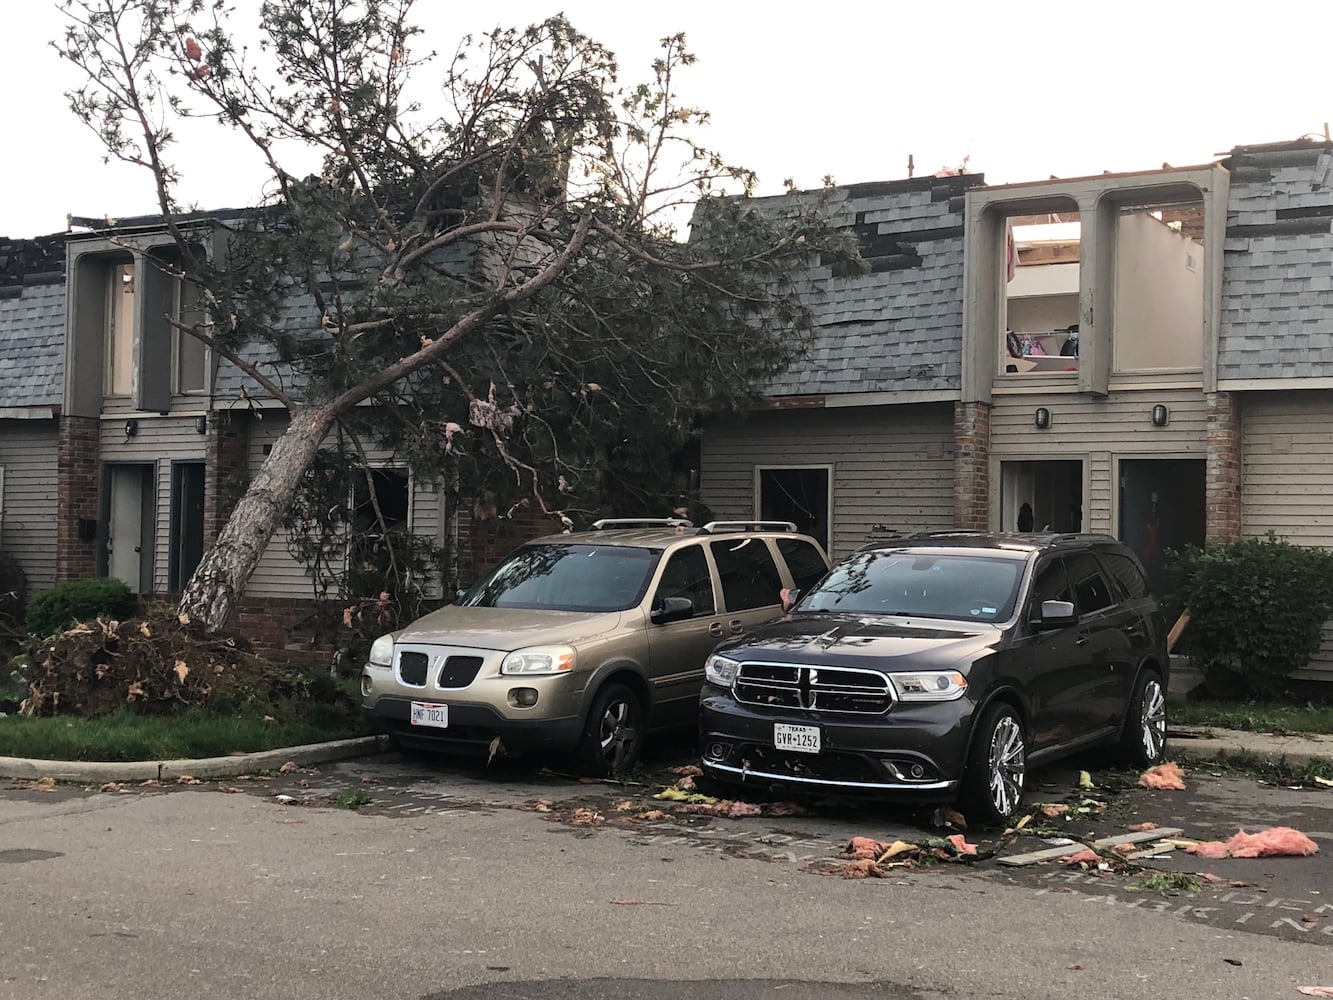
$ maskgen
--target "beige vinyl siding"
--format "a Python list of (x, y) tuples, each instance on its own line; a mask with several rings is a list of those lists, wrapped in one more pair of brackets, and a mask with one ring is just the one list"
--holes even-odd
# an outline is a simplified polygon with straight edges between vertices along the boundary
[(3, 470), (3, 495), (0, 500), (0, 550), (14, 555), (25, 574), (31, 592), (51, 586), (55, 582), (56, 562), (56, 515), (58, 442), (55, 420), (0, 420), (0, 466)]
[[(206, 452), (206, 435), (197, 432), (194, 416), (163, 416), (152, 414), (135, 413), (124, 418), (104, 419), (101, 423), (101, 459), (102, 463), (121, 462), (145, 463), (154, 465), (154, 532), (153, 575), (155, 592), (165, 592), (168, 586), (170, 547), (172, 461), (204, 461)], [(126, 419), (135, 419), (138, 427), (134, 436), (128, 438), (125, 433)]]
[(710, 424), (703, 433), (700, 486), (702, 500), (716, 518), (755, 518), (755, 468), (763, 466), (833, 465), (832, 555), (838, 559), (870, 539), (951, 527), (953, 520), (953, 408), (952, 403), (759, 412), (725, 423)]
[[(1295, 391), (1282, 393), (1247, 393), (1241, 397), (1242, 449), (1242, 532), (1245, 537), (1263, 537), (1269, 530), (1295, 544), (1333, 548), (1333, 391)], [(1306, 671), (1297, 676), (1333, 681), (1333, 621), (1325, 625), (1323, 646)]]
[[(246, 588), (246, 595), (252, 597), (312, 598), (322, 596), (336, 596), (331, 589), (327, 595), (320, 594), (306, 568), (292, 556), (288, 548), (288, 532), (280, 526), (271, 540)], [(413, 529), (438, 543), (442, 539), (444, 494), (431, 483), (420, 483), (414, 475), (411, 481), (410, 517)], [(251, 478), (257, 473), (265, 460), (265, 445), (271, 445), (287, 429), (288, 421), (284, 414), (269, 411), (262, 422), (251, 421), (248, 442), (248, 470)], [(398, 460), (389, 451), (367, 447), (367, 458), (372, 465), (406, 468), (406, 462)], [(438, 577), (427, 584), (427, 594), (438, 597), (440, 585)]]
[[(1120, 458), (1182, 457), (1204, 459), (1206, 451), (1206, 403), (1201, 391), (1189, 389), (1115, 390), (1106, 397), (1050, 393), (995, 396), (991, 417), (991, 527), (1000, 527), (1000, 464), (1006, 461), (1051, 460), (1082, 460), (1085, 464), (1084, 530), (1118, 534), (1114, 460)], [(1153, 427), (1150, 418), (1152, 407), (1159, 403), (1168, 406), (1171, 417), (1166, 427)], [(1044, 431), (1034, 427), (1035, 409), (1042, 405), (1051, 412), (1051, 426)]]

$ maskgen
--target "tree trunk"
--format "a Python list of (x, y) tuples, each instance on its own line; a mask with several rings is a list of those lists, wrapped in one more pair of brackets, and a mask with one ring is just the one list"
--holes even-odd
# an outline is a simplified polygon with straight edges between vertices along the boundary
[(224, 628), (245, 585), (255, 569), (283, 516), (291, 509), (299, 481), (311, 465), (321, 443), (335, 420), (331, 409), (318, 407), (296, 409), (287, 430), (278, 438), (254, 479), (250, 483), (212, 547), (206, 552), (182, 594), (177, 612), (203, 624), (207, 632), (214, 633)]

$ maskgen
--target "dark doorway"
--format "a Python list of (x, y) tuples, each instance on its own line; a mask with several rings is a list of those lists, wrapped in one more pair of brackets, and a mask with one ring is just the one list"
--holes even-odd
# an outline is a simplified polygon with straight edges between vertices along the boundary
[(1161, 598), (1169, 590), (1165, 570), (1165, 556), (1168, 551), (1181, 549), (1187, 545), (1202, 545), (1205, 540), (1205, 461), (1190, 459), (1135, 459), (1119, 461), (1119, 538), (1137, 554), (1144, 565), (1154, 592)]
[(1083, 462), (1077, 460), (1003, 462), (1001, 466), (1001, 531), (1076, 532), (1083, 530)]
[(204, 503), (205, 465), (199, 462), (174, 462), (172, 466), (171, 521), (171, 539), (169, 555), (169, 591), (175, 593), (182, 591), (202, 558), (204, 543)]
[(798, 530), (816, 538), (827, 552), (830, 544), (829, 531), (830, 509), (830, 469), (825, 466), (805, 467), (759, 468), (757, 485), (758, 517), (762, 520), (790, 521), (796, 524)]

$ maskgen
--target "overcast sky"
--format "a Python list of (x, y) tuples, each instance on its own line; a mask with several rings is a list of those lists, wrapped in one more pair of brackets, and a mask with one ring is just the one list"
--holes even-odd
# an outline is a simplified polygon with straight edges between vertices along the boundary
[[(733, 161), (759, 172), (761, 193), (777, 193), (787, 176), (810, 188), (828, 174), (843, 183), (904, 178), (910, 153), (920, 175), (963, 162), (998, 183), (1208, 162), (1234, 145), (1284, 140), (1322, 131), (1333, 116), (1333, 84), (1329, 72), (1333, 4), (1325, 2), (1205, 3), (1174, 0), (955, 2), (802, 3), (675, 0), (656, 5), (584, 0), (496, 0), (490, 3), (419, 0), (416, 19), (429, 30), (420, 46), (451, 53), (462, 33), (504, 25), (523, 25), (563, 9), (577, 27), (617, 52), (626, 81), (642, 80), (661, 36), (682, 30), (699, 61), (680, 86), (686, 101), (713, 112), (706, 140)], [(63, 94), (76, 80), (46, 44), (62, 32), (63, 18), (54, 0), (4, 0), (0, 40), (5, 196), (0, 203), (0, 235), (27, 236), (64, 230), (66, 214), (120, 216), (154, 211), (150, 179), (145, 171), (102, 163), (98, 142), (69, 114)], [(264, 178), (202, 136), (189, 142), (182, 200), (214, 208), (252, 204), (260, 198)], [(258, 0), (235, 0), (243, 12)]]

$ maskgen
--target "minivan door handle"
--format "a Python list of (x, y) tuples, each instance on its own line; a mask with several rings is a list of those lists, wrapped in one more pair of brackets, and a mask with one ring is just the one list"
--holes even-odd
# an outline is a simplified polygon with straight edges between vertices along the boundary
[(745, 629), (743, 621), (739, 619), (734, 619), (729, 622), (729, 627), (732, 634), (739, 634), (743, 633)]
[(724, 629), (722, 623), (719, 621), (713, 621), (708, 627), (709, 634), (716, 637), (721, 637), (724, 633)]

